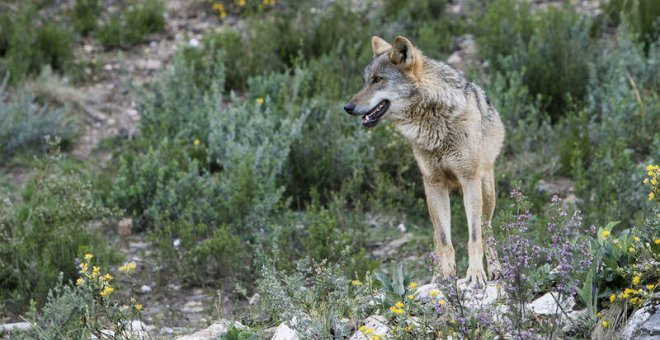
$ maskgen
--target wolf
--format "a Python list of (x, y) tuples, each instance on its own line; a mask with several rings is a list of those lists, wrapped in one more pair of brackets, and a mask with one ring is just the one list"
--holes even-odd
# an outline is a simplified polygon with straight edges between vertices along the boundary
[(457, 189), (462, 192), (469, 230), (467, 282), (485, 283), (487, 279), (483, 261), (485, 252), (489, 277), (494, 278), (500, 277), (501, 267), (489, 232), (485, 243), (482, 233), (482, 216), (485, 228), (490, 228), (496, 201), (494, 163), (502, 147), (505, 136), (505, 129), (498, 112), (493, 106), (482, 89), (462, 76), (460, 72), (443, 63), (427, 57), (406, 38), (401, 36), (396, 37), (391, 44), (379, 37), (373, 36), (371, 43), (374, 59), (365, 67), (363, 88), (343, 107), (348, 114), (361, 116), (361, 125), (368, 128), (376, 126), (381, 120), (386, 119), (411, 143), (413, 153), (422, 175), (428, 210), (434, 229), (435, 252), (438, 257), (437, 270), (445, 277), (456, 275), (455, 254), (451, 239), (450, 216), (450, 190)]

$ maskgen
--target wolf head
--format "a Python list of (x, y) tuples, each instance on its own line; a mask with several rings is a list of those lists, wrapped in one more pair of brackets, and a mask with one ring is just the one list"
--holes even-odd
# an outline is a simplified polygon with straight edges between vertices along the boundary
[(381, 118), (396, 120), (404, 116), (410, 97), (416, 93), (416, 85), (419, 79), (423, 63), (421, 52), (415, 48), (409, 40), (400, 36), (395, 38), (391, 45), (381, 38), (374, 36), (371, 43), (374, 58), (364, 71), (364, 84), (362, 88), (344, 107), (348, 114), (362, 116), (362, 125), (366, 127), (372, 127), (378, 124)]

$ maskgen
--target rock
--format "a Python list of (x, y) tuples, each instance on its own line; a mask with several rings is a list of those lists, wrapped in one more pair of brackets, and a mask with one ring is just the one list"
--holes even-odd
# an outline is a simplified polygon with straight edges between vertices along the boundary
[(406, 243), (412, 240), (413, 238), (412, 234), (406, 233), (400, 238), (392, 241), (385, 245), (374, 250), (372, 254), (377, 257), (391, 256), (397, 253), (397, 249)]
[(658, 313), (659, 305), (649, 303), (636, 311), (632, 314), (620, 335), (620, 339), (641, 340), (648, 340), (660, 338), (660, 313)]
[(572, 310), (575, 305), (573, 297), (567, 297), (562, 298), (561, 305), (560, 309), (556, 299), (558, 299), (558, 293), (554, 292), (549, 292), (527, 305), (528, 308), (537, 315), (556, 315), (562, 313), (562, 309), (567, 313)]
[(568, 193), (573, 192), (573, 181), (566, 179), (558, 179), (551, 182), (541, 179), (537, 184), (537, 190), (551, 194), (556, 195), (564, 196)]
[(451, 54), (447, 60), (447, 64), (448, 64), (454, 68), (461, 69), (463, 66), (463, 61), (458, 51), (456, 51)]
[(92, 53), (94, 51), (94, 47), (92, 45), (86, 44), (85, 44), (83, 48), (84, 52), (90, 54), (88, 53)]
[(146, 294), (151, 292), (152, 290), (150, 286), (146, 285), (142, 285), (140, 288), (140, 292), (143, 294)]
[(298, 334), (295, 330), (292, 329), (283, 322), (277, 327), (273, 336), (271, 340), (299, 340), (300, 338)]
[[(426, 302), (435, 299), (441, 299), (443, 296), (442, 292), (438, 288), (437, 284), (432, 283), (420, 286), (416, 289), (414, 295), (415, 295), (415, 299)], [(435, 292), (435, 297), (431, 297), (431, 292)]]
[(159, 333), (163, 335), (173, 335), (174, 333), (174, 329), (170, 327), (164, 327), (160, 329)]
[(189, 40), (188, 45), (189, 47), (196, 48), (200, 46), (199, 40), (193, 38)]
[(239, 322), (224, 320), (220, 320), (215, 322), (211, 325), (205, 329), (196, 332), (192, 334), (177, 338), (180, 340), (205, 340), (216, 339), (220, 337), (232, 327), (242, 329), (246, 327)]
[(32, 325), (28, 322), (19, 322), (15, 323), (9, 323), (0, 325), (0, 333), (10, 332), (21, 331), (29, 331), (32, 327)]
[(204, 311), (204, 307), (201, 301), (187, 301), (181, 309), (182, 312), (187, 313), (200, 313)]
[(162, 61), (154, 59), (148, 59), (144, 60), (138, 60), (136, 63), (137, 68), (139, 68), (149, 70), (158, 70), (162, 68)]
[(405, 233), (407, 229), (406, 228), (405, 224), (404, 223), (400, 223), (397, 227), (397, 228), (400, 232)]
[[(364, 325), (367, 329), (370, 329), (374, 331), (369, 335), (376, 335), (384, 338), (388, 335), (390, 328), (388, 324), (387, 320), (384, 316), (378, 315), (372, 315), (365, 320)], [(349, 339), (352, 340), (367, 340), (371, 338), (362, 332), (358, 330), (357, 332), (352, 335)]]
[[(500, 285), (496, 282), (488, 282), (485, 287), (477, 285), (470, 285), (463, 279), (457, 281), (458, 288), (460, 291), (465, 292), (465, 306), (471, 309), (477, 309), (488, 306), (494, 305), (503, 293)], [(415, 293), (415, 298), (421, 301), (439, 300), (443, 298), (443, 294), (436, 284), (429, 284), (418, 287)], [(435, 297), (430, 296), (434, 290), (435, 292)]]
[(101, 338), (99, 338), (95, 335), (92, 334), (90, 337), (90, 340), (107, 339), (113, 339), (117, 338), (114, 331), (110, 330), (101, 330)]
[(120, 220), (118, 224), (118, 233), (122, 236), (127, 236), (131, 235), (132, 232), (133, 222), (132, 218), (125, 218), (121, 220)]
[(250, 305), (254, 305), (258, 303), (260, 299), (260, 295), (259, 293), (255, 293), (252, 297), (249, 298), (249, 303)]

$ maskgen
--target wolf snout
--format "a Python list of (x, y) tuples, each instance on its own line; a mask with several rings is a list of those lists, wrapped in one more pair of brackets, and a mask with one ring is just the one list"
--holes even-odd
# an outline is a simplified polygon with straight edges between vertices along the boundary
[(344, 106), (344, 110), (349, 114), (353, 115), (354, 114), (355, 106), (354, 104), (349, 102)]

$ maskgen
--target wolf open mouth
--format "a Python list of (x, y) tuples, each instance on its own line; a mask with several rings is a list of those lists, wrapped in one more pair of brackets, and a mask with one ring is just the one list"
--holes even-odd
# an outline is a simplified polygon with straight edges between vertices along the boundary
[(366, 114), (362, 116), (362, 122), (361, 122), (364, 127), (372, 127), (376, 125), (381, 117), (386, 113), (389, 106), (389, 100), (382, 100), (376, 107), (371, 110)]

